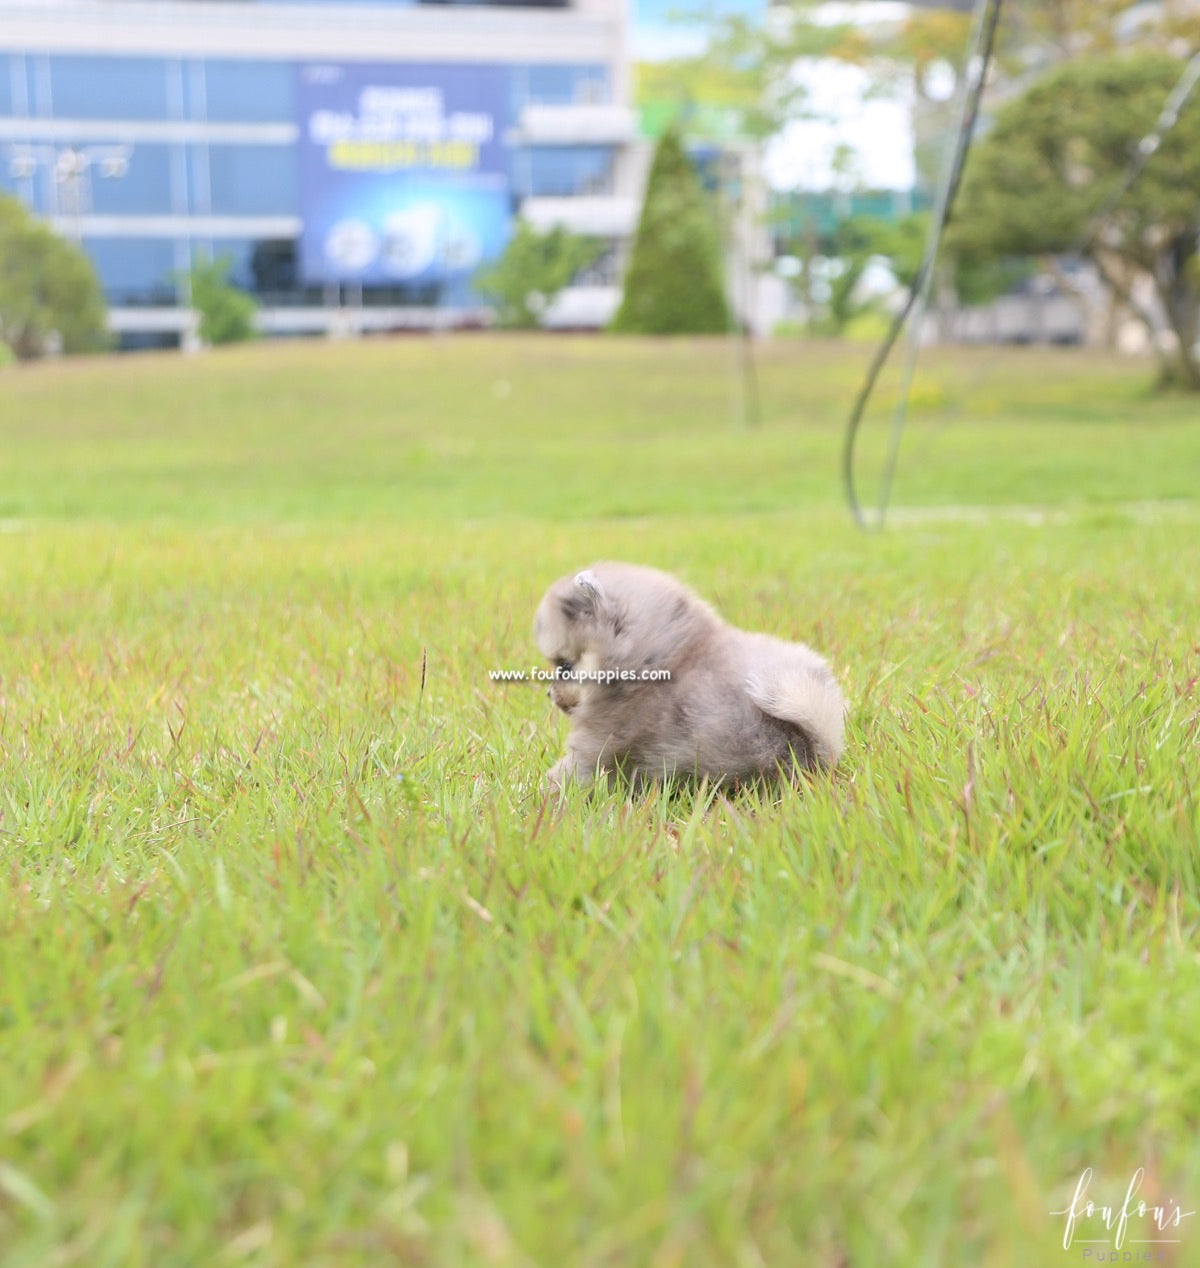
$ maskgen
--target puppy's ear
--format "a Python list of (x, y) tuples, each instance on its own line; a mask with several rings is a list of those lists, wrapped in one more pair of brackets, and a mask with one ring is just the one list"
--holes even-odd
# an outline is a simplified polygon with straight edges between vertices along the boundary
[(596, 575), (590, 570), (583, 570), (574, 577), (574, 590), (561, 598), (561, 609), (565, 617), (570, 621), (597, 616), (606, 606), (606, 596)]
[(594, 572), (590, 570), (583, 570), (576, 575), (574, 582), (576, 587), (590, 602), (594, 610), (598, 610), (605, 601), (606, 596), (600, 583)]

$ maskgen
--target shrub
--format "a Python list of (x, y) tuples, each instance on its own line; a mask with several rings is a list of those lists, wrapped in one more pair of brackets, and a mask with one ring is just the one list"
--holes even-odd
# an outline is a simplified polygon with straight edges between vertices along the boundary
[(729, 314), (724, 294), (722, 256), (717, 215), (698, 180), (678, 133), (672, 129), (664, 133), (658, 145), (647, 183), (643, 207), (624, 284), (623, 297), (612, 327), (619, 332), (651, 334), (716, 333), (728, 330)]
[(603, 246), (598, 240), (572, 233), (559, 225), (541, 234), (524, 221), (518, 221), (513, 234), (499, 258), (475, 278), (475, 290), (495, 305), (497, 326), (510, 329), (537, 328), (546, 309), (577, 273), (595, 260)]
[(232, 285), (228, 280), (231, 264), (229, 257), (223, 256), (212, 262), (195, 264), (188, 275), (191, 305), (200, 315), (199, 336), (204, 343), (210, 345), (228, 344), (252, 339), (256, 335), (255, 320), (257, 306), (252, 297)]
[(32, 359), (54, 350), (69, 354), (101, 350), (107, 345), (106, 310), (101, 287), (89, 260), (79, 247), (59, 237), (46, 225), (36, 220), (18, 200), (0, 195), (0, 337), (18, 359)]

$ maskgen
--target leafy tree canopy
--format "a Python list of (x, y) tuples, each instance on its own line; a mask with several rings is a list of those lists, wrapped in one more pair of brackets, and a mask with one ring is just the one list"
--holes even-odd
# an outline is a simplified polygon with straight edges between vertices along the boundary
[[(803, 262), (795, 283), (812, 333), (841, 336), (858, 317), (879, 307), (879, 298), (860, 294), (866, 273), (873, 263), (884, 261), (900, 286), (911, 286), (918, 273), (928, 229), (928, 214), (920, 211), (893, 220), (865, 214), (853, 215), (838, 222), (830, 233), (806, 242), (801, 238), (790, 244), (791, 252)], [(815, 286), (813, 272), (823, 258), (825, 269), (824, 286)]]
[[(711, 38), (699, 56), (639, 68), (639, 99), (674, 102), (685, 120), (691, 107), (709, 104), (740, 112), (740, 135), (765, 139), (808, 111), (802, 77), (794, 72), (799, 59), (821, 57), (870, 68), (874, 93), (885, 93), (899, 84), (911, 82), (925, 97), (933, 131), (952, 129), (954, 100), (928, 101), (931, 71), (949, 66), (958, 73), (966, 55), (972, 20), (968, 12), (914, 7), (906, 15), (864, 24), (851, 21), (852, 5), (843, 6), (844, 21), (832, 22), (823, 0), (774, 0), (765, 19), (688, 13), (690, 22), (707, 20)], [(1200, 46), (1200, 10), (1192, 0), (1160, 0), (1158, 4), (1135, 6), (1128, 0), (1007, 0), (999, 33), (995, 67), (999, 79), (1012, 81), (1027, 76), (1032, 66), (1046, 67), (1070, 58), (1110, 52), (1136, 38), (1141, 46), (1159, 51)]]
[(101, 350), (107, 345), (106, 312), (100, 284), (85, 253), (30, 215), (18, 200), (0, 195), (0, 338), (19, 359), (36, 358), (53, 349), (69, 354)]
[(1094, 262), (1107, 284), (1153, 329), (1155, 316), (1138, 305), (1130, 282), (1138, 275), (1149, 277), (1178, 344), (1172, 359), (1164, 352), (1163, 375), (1200, 390), (1200, 367), (1194, 354), (1200, 293), (1197, 240), (1200, 229), (1200, 96), (1194, 94), (1132, 187), (1109, 209), (1143, 137), (1151, 131), (1182, 67), (1180, 62), (1162, 53), (1099, 56), (1061, 64), (998, 112), (991, 129), (971, 155), (947, 244), (953, 254), (966, 261), (1080, 251)]
[(850, 21), (829, 22), (828, 9), (817, 0), (793, 0), (772, 5), (766, 20), (735, 15), (709, 20), (710, 39), (698, 56), (638, 67), (638, 94), (640, 102), (671, 102), (685, 124), (699, 106), (717, 106), (738, 116), (737, 132), (745, 138), (763, 139), (778, 133), (788, 122), (812, 115), (802, 77), (794, 72), (799, 59), (828, 58), (871, 68), (879, 92), (887, 92), (911, 65), (920, 69), (938, 60), (959, 61), (969, 32), (969, 19), (960, 13), (917, 10), (907, 19), (866, 27)]
[(1200, 14), (1191, 0), (1164, 0), (1152, 5), (1135, 6), (1130, 0), (1008, 0), (1001, 30), (1002, 65), (1015, 72), (1028, 68), (1032, 56), (1044, 63), (1113, 52), (1135, 37), (1141, 46), (1167, 52), (1180, 39), (1194, 47), (1200, 40)]

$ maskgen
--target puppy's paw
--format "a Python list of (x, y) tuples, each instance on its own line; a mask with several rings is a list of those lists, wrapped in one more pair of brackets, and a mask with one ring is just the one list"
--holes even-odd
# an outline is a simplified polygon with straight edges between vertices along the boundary
[(573, 785), (580, 788), (587, 788), (595, 782), (595, 772), (593, 768), (583, 766), (576, 755), (567, 754), (551, 767), (545, 778), (545, 787), (548, 792), (563, 792), (569, 786)]
[(548, 792), (562, 791), (572, 780), (575, 773), (573, 760), (568, 756), (564, 756), (550, 768), (545, 777), (545, 787)]

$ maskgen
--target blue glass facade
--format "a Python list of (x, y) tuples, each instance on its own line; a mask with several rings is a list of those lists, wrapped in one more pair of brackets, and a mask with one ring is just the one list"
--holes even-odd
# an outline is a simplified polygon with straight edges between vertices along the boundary
[[(189, 147), (195, 170), (203, 172), (206, 165), (209, 188), (209, 210), (216, 216), (279, 216), (296, 215), (298, 210), (297, 156), (294, 147), (253, 144), (231, 144)], [(199, 188), (193, 198), (194, 205), (200, 202)]]
[[(296, 265), (296, 247), (303, 212), (298, 171), (297, 63), (246, 58), (0, 53), (0, 192), (18, 196), (39, 215), (53, 218), (80, 240), (94, 262), (109, 302), (115, 306), (174, 306), (180, 300), (180, 279), (192, 258), (229, 255), (236, 282), (271, 304), (320, 303), (323, 288), (305, 283)], [(505, 142), (511, 207), (525, 197), (610, 193), (615, 150), (603, 145), (513, 147)], [(603, 64), (506, 64), (509, 118), (515, 120), (524, 106), (604, 103), (611, 100), (610, 70)], [(364, 290), (363, 303), (446, 303), (469, 298), (463, 287), (437, 293), (396, 284)]]
[(313, 4), (325, 5), (342, 3), (351, 4), (363, 4), (396, 7), (413, 7), (427, 5), (434, 5), (443, 7), (459, 5), (477, 7), (564, 8), (569, 0), (253, 0), (253, 2), (266, 5), (287, 3), (304, 5)]
[(231, 60), (210, 60), (191, 64), (189, 103), (192, 119), (229, 123), (289, 123), (295, 120), (294, 89), (295, 74), (292, 64), (283, 62)]
[(38, 114), (45, 117), (85, 120), (128, 120), (147, 121), (179, 118), (182, 114), (171, 90), (171, 80), (178, 75), (178, 63), (172, 66), (160, 59), (119, 56), (60, 56), (26, 59), (32, 63)]
[(612, 186), (613, 153), (609, 146), (537, 146), (514, 150), (512, 156), (512, 189), (517, 196), (569, 196), (610, 193)]
[(97, 272), (109, 303), (122, 306), (153, 307), (169, 306), (175, 302), (177, 287), (176, 271), (183, 262), (176, 259), (174, 241), (166, 238), (85, 238), (83, 244)]

